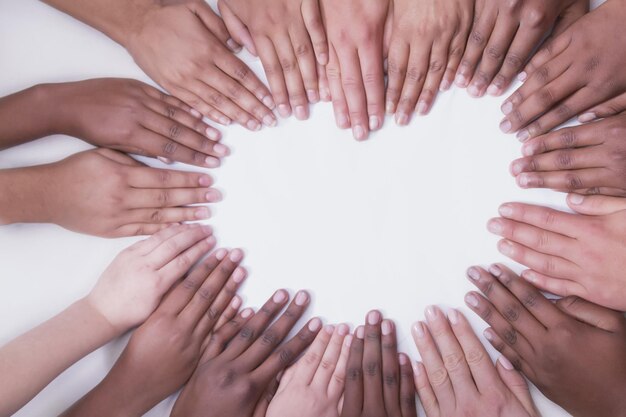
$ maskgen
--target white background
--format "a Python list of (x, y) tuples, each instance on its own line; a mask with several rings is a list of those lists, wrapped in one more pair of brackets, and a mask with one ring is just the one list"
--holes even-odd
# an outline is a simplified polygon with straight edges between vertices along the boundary
[[(463, 91), (455, 89), (440, 96), (430, 116), (414, 120), (409, 127), (397, 128), (389, 117), (383, 130), (364, 143), (352, 141), (350, 132), (336, 129), (330, 103), (315, 105), (310, 121), (285, 120), (279, 127), (252, 133), (238, 127), (224, 128), (225, 141), (234, 151), (220, 169), (212, 172), (226, 199), (214, 207), (212, 220), (220, 246), (245, 248), (245, 265), (251, 273), (242, 292), (247, 305), (257, 307), (278, 288), (309, 289), (315, 298), (307, 317), (318, 314), (328, 322), (361, 323), (368, 309), (379, 308), (397, 323), (401, 349), (418, 358), (410, 337), (410, 323), (422, 318), (427, 304), (461, 308), (480, 334), (486, 326), (462, 304), (464, 294), (474, 287), (464, 278), (467, 266), (507, 260), (496, 251), (497, 238), (485, 231), (486, 220), (497, 214), (497, 206), (506, 201), (538, 202), (565, 208), (563, 196), (549, 191), (525, 191), (518, 188), (508, 173), (508, 164), (519, 155), (519, 142), (498, 130), (501, 99), (472, 99)], [(108, 240), (76, 234), (52, 225), (14, 225), (0, 228), (0, 344), (6, 343), (85, 295), (114, 256), (137, 239)], [(40, 83), (117, 76), (149, 81), (123, 48), (96, 31), (34, 0), (0, 0), (0, 96)], [(46, 416), (58, 414), (83, 395), (105, 375), (127, 342), (125, 337), (101, 348), (65, 372), (16, 415), (21, 416)], [(90, 146), (76, 139), (56, 136), (0, 152), (0, 168), (34, 165), (61, 159)], [(534, 396), (544, 416), (568, 415), (533, 389)], [(166, 416), (173, 402), (169, 398), (147, 415)], [(241, 57), (260, 74), (260, 63), (246, 54)]]

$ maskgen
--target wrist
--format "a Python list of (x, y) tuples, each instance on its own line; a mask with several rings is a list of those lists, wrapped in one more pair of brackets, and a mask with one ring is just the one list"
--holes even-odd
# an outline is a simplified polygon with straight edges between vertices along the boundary
[(94, 296), (94, 292), (92, 291), (81, 300), (87, 310), (102, 323), (102, 326), (112, 335), (111, 338), (115, 338), (120, 336), (130, 329), (129, 327), (120, 324), (111, 319), (107, 313), (103, 303)]
[(2, 193), (0, 193), (0, 224), (27, 223), (46, 223), (53, 222), (48, 208), (48, 203), (46, 197), (46, 183), (47, 171), (46, 166), (36, 166), (32, 167), (0, 170), (0, 189), (2, 189)]
[(142, 48), (139, 45), (139, 39), (144, 30), (150, 23), (152, 16), (165, 6), (158, 4), (160, 2), (140, 1), (135, 4), (132, 11), (133, 18), (127, 19), (124, 24), (121, 25), (116, 35), (111, 35), (112, 38), (129, 51), (132, 56), (134, 56), (136, 50)]

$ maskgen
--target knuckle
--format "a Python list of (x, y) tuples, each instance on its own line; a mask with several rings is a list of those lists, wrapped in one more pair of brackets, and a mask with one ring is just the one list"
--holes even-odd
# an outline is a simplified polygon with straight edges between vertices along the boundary
[(485, 354), (483, 350), (481, 349), (470, 349), (466, 354), (466, 362), (471, 365), (475, 365), (481, 363), (485, 358)]
[(513, 346), (517, 343), (518, 339), (517, 331), (512, 327), (509, 327), (504, 330), (503, 335), (504, 339), (507, 343), (508, 345)]
[(178, 124), (175, 124), (171, 125), (168, 131), (168, 137), (171, 139), (175, 140), (179, 138), (182, 132), (182, 127)]
[(506, 320), (510, 322), (514, 322), (518, 320), (520, 315), (520, 310), (518, 306), (516, 305), (509, 305), (504, 308), (503, 314)]
[(176, 142), (172, 141), (167, 141), (163, 146), (162, 151), (163, 149), (164, 156), (170, 156), (174, 154), (178, 149), (178, 145)]
[(176, 116), (177, 112), (177, 110), (176, 108), (171, 106), (167, 106), (166, 109), (165, 114), (168, 118), (172, 119)]
[(407, 81), (411, 83), (416, 84), (422, 83), (425, 78), (425, 75), (421, 69), (417, 67), (409, 67), (406, 73), (406, 77)]
[(362, 369), (359, 367), (353, 366), (348, 368), (346, 372), (346, 376), (347, 380), (352, 381), (352, 382), (360, 380), (362, 377)]
[(287, 367), (291, 362), (293, 358), (294, 354), (290, 349), (286, 348), (282, 348), (278, 353), (278, 357), (279, 361), (283, 367)]
[(574, 147), (575, 147), (577, 143), (576, 134), (574, 129), (565, 129), (559, 133), (559, 141), (563, 147), (569, 148)]
[(443, 361), (445, 368), (449, 373), (453, 373), (461, 369), (463, 362), (463, 358), (461, 354), (456, 353), (452, 353), (443, 356)]
[(296, 56), (301, 58), (306, 56), (310, 54), (311, 53), (311, 49), (309, 45), (305, 43), (301, 43), (294, 46), (294, 51)]
[(470, 39), (469, 37), (470, 42), (474, 44), (479, 47), (484, 46), (486, 41), (485, 37), (481, 32), (477, 30), (473, 30), (470, 35)]
[(168, 206), (170, 201), (171, 201), (171, 197), (169, 191), (167, 190), (162, 190), (158, 192), (157, 196), (157, 200), (160, 207), (164, 207)]
[(151, 212), (149, 218), (151, 223), (152, 222), (154, 224), (158, 224), (162, 222), (163, 220), (163, 215), (162, 210), (156, 209)]
[(280, 60), (281, 67), (284, 73), (288, 73), (292, 72), (297, 68), (297, 64), (295, 60), (291, 58), (284, 58)]
[(489, 58), (496, 61), (500, 61), (503, 57), (503, 53), (500, 47), (496, 46), (489, 46), (485, 51), (485, 55)]
[(384, 374), (383, 379), (385, 385), (389, 387), (394, 387), (398, 385), (398, 375), (395, 373), (389, 372)]
[(433, 73), (437, 73), (441, 72), (444, 68), (444, 64), (440, 61), (439, 60), (435, 60), (431, 62), (429, 66), (429, 72)]
[(449, 377), (447, 372), (445, 368), (438, 368), (434, 370), (429, 374), (429, 379), (433, 387), (437, 387), (441, 386), (447, 382)]
[(524, 60), (518, 55), (514, 53), (508, 53), (505, 59), (505, 64), (512, 68), (514, 71), (519, 70), (523, 66)]
[(261, 339), (261, 344), (272, 347), (277, 345), (279, 342), (279, 338), (277, 334), (273, 331), (272, 330), (268, 330), (263, 333)]
[(379, 374), (380, 368), (380, 364), (376, 361), (368, 361), (370, 362), (366, 362), (364, 367), (365, 369), (365, 375), (369, 377), (373, 377)]
[(583, 182), (579, 176), (575, 174), (570, 173), (565, 176), (566, 185), (569, 190), (575, 190), (585, 188)]
[(556, 154), (556, 164), (559, 169), (567, 169), (572, 167), (574, 163), (573, 157), (571, 152), (569, 151), (561, 151)]
[(533, 291), (527, 291), (521, 298), (521, 300), (524, 306), (528, 308), (532, 308), (536, 306), (538, 301), (539, 294)]
[(233, 72), (235, 76), (236, 79), (242, 81), (246, 80), (250, 75), (250, 70), (247, 66), (243, 65), (236, 66)]
[(248, 326), (244, 326), (240, 331), (238, 336), (242, 339), (247, 340), (252, 340), (254, 337), (255, 332), (252, 328)]

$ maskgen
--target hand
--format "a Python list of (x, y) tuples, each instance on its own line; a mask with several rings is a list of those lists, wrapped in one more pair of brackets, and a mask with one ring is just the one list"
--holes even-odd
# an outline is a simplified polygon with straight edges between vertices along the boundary
[(315, 103), (319, 101), (319, 90), (315, 52), (322, 66), (328, 62), (328, 49), (325, 32), (321, 19), (318, 0), (268, 0), (251, 2), (247, 0), (219, 0), (218, 6), (227, 28), (235, 40), (248, 47), (253, 53), (261, 58), (279, 114), (283, 117), (289, 117), (293, 110), (297, 119), (304, 120), (309, 116), (308, 102)]
[(427, 417), (459, 417), (471, 415), (486, 417), (539, 417), (535, 407), (526, 382), (505, 357), (501, 357), (495, 367), (487, 352), (474, 333), (466, 319), (461, 313), (453, 309), (448, 312), (448, 321), (440, 309), (431, 305), (426, 311), (428, 323), (418, 322), (413, 327), (413, 336), (423, 362), (415, 365), (415, 384)]
[(626, 233), (626, 210), (599, 216), (587, 216), (566, 213), (543, 207), (517, 203), (508, 203), (501, 206), (499, 210), (502, 217), (490, 220), (488, 226), (491, 232), (505, 238), (498, 243), (498, 249), (503, 254), (531, 269), (521, 275), (540, 289), (563, 296), (576, 295), (607, 307), (626, 311), (626, 248), (622, 242)]
[(470, 292), (466, 297), (467, 304), (491, 326), (485, 331), (485, 335), (492, 345), (520, 370), (549, 398), (574, 416), (614, 417), (626, 415), (623, 393), (626, 389), (626, 320), (622, 314), (590, 303), (575, 297), (564, 298), (554, 304), (549, 301), (534, 288), (502, 265), (492, 265), (488, 272), (478, 267), (470, 268), (468, 272), (472, 282), (484, 293), (487, 299), (475, 292)]
[(271, 396), (277, 387), (277, 375), (291, 363), (313, 340), (321, 328), (321, 321), (317, 318), (310, 320), (292, 340), (279, 346), (304, 312), (310, 301), (308, 293), (300, 291), (284, 313), (275, 323), (268, 327), (272, 320), (286, 304), (289, 298), (285, 290), (279, 290), (244, 327), (230, 343), (209, 345), (205, 351), (194, 374), (183, 390), (175, 404), (171, 415), (190, 417), (230, 416), (247, 417), (264, 415)]
[(488, 93), (495, 96), (502, 94), (509, 86), (544, 37), (550, 33), (560, 33), (588, 11), (589, 4), (588, 0), (556, 0), (547, 2), (542, 0), (529, 0), (521, 2), (514, 2), (506, 0), (477, 0), (475, 8), (475, 19), (468, 42), (456, 79), (456, 85), (463, 88), (468, 87), (468, 93), (476, 98)]
[(280, 381), (280, 385), (267, 410), (266, 417), (339, 417), (340, 409), (339, 407), (345, 383), (346, 366), (352, 336), (346, 334), (350, 331), (347, 325), (343, 324), (336, 327), (327, 326), (320, 332), (303, 357), (295, 364), (286, 370)]
[(449, 89), (452, 83), (465, 47), (473, 15), (473, 1), (465, 0), (395, 0), (393, 7), (393, 21), (388, 60), (387, 113), (396, 115), (396, 124), (406, 125), (416, 108), (419, 115), (424, 115), (429, 112), (439, 89), (443, 91)]
[(623, 67), (626, 63), (623, 54), (615, 53), (611, 45), (620, 45), (626, 43), (626, 36), (622, 29), (622, 23), (626, 17), (626, 6), (623, 2), (608, 1), (578, 21), (560, 35), (553, 38), (542, 48), (536, 54), (526, 67), (522, 77), (526, 79), (523, 86), (513, 93), (502, 105), (502, 110), (505, 116), (500, 126), (504, 132), (518, 132), (517, 137), (522, 141), (545, 133), (592, 107), (615, 97), (626, 91), (626, 78), (622, 74)]
[(582, 194), (599, 194), (626, 197), (626, 113), (585, 125), (561, 129), (526, 141), (521, 149), (525, 157), (511, 163), (511, 172), (516, 178), (518, 184), (523, 188), (550, 188), (561, 191), (572, 191)]
[(227, 125), (234, 120), (250, 130), (259, 130), (262, 124), (273, 126), (277, 121), (271, 110), (275, 105), (268, 90), (245, 64), (235, 57), (229, 49), (235, 50), (240, 47), (230, 38), (222, 21), (204, 1), (189, 1), (179, 4), (156, 6), (147, 11), (138, 28), (132, 35), (126, 45), (128, 50), (138, 64), (152, 79), (193, 108), (216, 122)]
[(339, 2), (332, 0), (320, 0), (329, 43), (329, 62), (326, 69), (337, 125), (341, 129), (352, 127), (354, 139), (365, 140), (371, 131), (381, 129), (384, 118), (384, 91), (385, 87), (383, 65), (383, 47), (385, 24), (389, 16), (390, 0), (365, 1), (359, 0), (346, 0)]
[(50, 221), (70, 230), (105, 237), (116, 237), (152, 234), (174, 223), (208, 218), (210, 214), (207, 207), (182, 207), (188, 204), (215, 202), (222, 198), (217, 190), (208, 188), (212, 182), (211, 178), (204, 174), (182, 172), (150, 168), (119, 152), (106, 149), (98, 149), (75, 154), (57, 163), (35, 168), (32, 173), (52, 180), (42, 194)]
[(124, 79), (96, 79), (78, 82), (48, 85), (48, 94), (53, 101), (64, 103), (60, 110), (62, 114), (56, 131), (80, 138), (94, 145), (142, 155), (166, 158), (199, 166), (214, 168), (220, 165), (220, 158), (228, 155), (229, 151), (225, 145), (219, 143), (221, 136), (219, 132), (201, 121), (198, 113), (192, 114), (192, 109), (181, 101), (139, 81)]
[(120, 253), (103, 273), (87, 299), (107, 320), (115, 328), (125, 331), (145, 321), (158, 305), (162, 297), (171, 287), (178, 280), (204, 255), (215, 246), (215, 240), (210, 227), (195, 225), (170, 226), (151, 237), (133, 245)]
[(369, 311), (365, 326), (358, 326), (351, 344), (347, 367), (347, 376), (341, 417), (385, 417), (389, 416), (416, 417), (415, 387), (409, 358), (404, 354), (398, 354), (394, 323), (389, 320), (383, 320), (379, 311)]

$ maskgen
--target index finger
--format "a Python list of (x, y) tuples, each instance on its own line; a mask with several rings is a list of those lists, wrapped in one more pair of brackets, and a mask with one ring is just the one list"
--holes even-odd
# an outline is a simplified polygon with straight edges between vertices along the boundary
[(364, 326), (358, 326), (350, 343), (350, 350), (348, 360), (346, 367), (346, 377), (342, 417), (348, 417), (359, 416), (363, 408), (363, 368)]
[(365, 337), (363, 359), (363, 367), (364, 373), (363, 377), (364, 401), (364, 409), (377, 409), (374, 407), (384, 404), (382, 380), (382, 358), (381, 335), (381, 313), (375, 310), (368, 313), (365, 328)]

